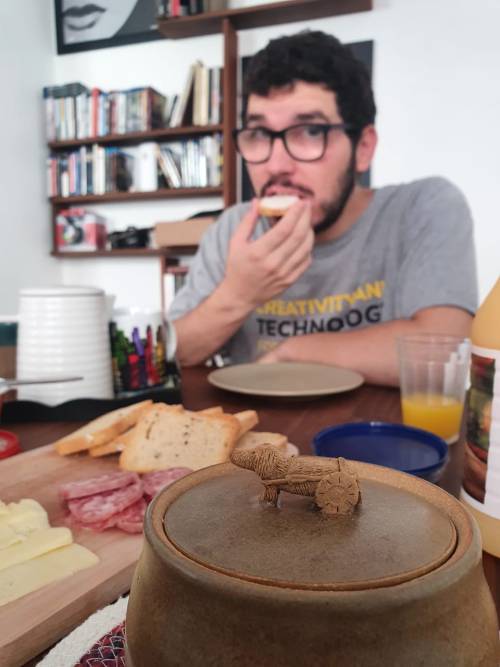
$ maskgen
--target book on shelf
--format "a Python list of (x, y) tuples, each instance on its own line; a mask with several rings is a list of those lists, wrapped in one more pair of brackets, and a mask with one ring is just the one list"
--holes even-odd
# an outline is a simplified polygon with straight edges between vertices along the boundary
[(171, 154), (169, 149), (165, 145), (164, 147), (157, 145), (157, 155), (158, 163), (167, 185), (167, 187), (174, 188), (181, 187), (181, 176), (172, 154)]
[(179, 127), (185, 124), (185, 118), (192, 115), (194, 81), (198, 65), (198, 61), (190, 65), (185, 83), (179, 98), (178, 102), (175, 106), (170, 121), (170, 127)]
[(157, 0), (157, 10), (158, 16), (168, 18), (173, 18), (190, 15), (195, 15), (207, 12), (221, 11), (227, 8), (228, 4), (227, 0)]
[(135, 171), (135, 176), (134, 181), (136, 190), (141, 192), (150, 191), (158, 190), (158, 144), (155, 142), (143, 142), (136, 148)]

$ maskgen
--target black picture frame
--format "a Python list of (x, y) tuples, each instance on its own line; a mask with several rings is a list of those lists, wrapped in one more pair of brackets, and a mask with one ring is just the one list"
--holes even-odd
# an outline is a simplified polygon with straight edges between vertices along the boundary
[[(365, 66), (369, 72), (370, 78), (373, 82), (373, 62), (374, 40), (367, 40), (367, 41), (347, 43), (356, 58), (360, 60)], [(238, 172), (240, 176), (239, 191), (238, 201), (249, 201), (254, 195), (246, 166), (243, 160), (238, 156), (239, 167)], [(369, 187), (371, 182), (371, 170), (369, 169), (359, 176), (358, 183), (364, 187)], [(251, 55), (241, 58), (240, 64), (241, 68), (240, 80), (242, 80), (247, 67), (251, 59)], [(241, 111), (244, 107), (244, 101), (241, 99)]]
[[(157, 29), (156, 21), (157, 17), (157, 0), (137, 0), (123, 23), (116, 33), (106, 38), (84, 41), (77, 41), (65, 42), (64, 24), (65, 18), (64, 11), (72, 4), (70, 0), (54, 0), (57, 49), (57, 54), (66, 54), (97, 49), (132, 44), (163, 38)], [(113, 2), (119, 8), (124, 0), (108, 0), (104, 1), (94, 0), (92, 5), (102, 6), (104, 11), (112, 9)], [(86, 3), (79, 3), (80, 7)]]

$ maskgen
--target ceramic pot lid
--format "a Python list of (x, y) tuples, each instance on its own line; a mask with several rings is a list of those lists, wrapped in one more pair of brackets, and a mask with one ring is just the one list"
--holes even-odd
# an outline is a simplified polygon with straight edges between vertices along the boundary
[(409, 482), (388, 484), (370, 479), (360, 479), (362, 501), (351, 516), (327, 518), (312, 505), (311, 498), (281, 492), (278, 508), (261, 503), (262, 484), (253, 472), (231, 468), (229, 473), (204, 480), (181, 495), (168, 507), (163, 521), (167, 539), (187, 557), (209, 568), (239, 578), (277, 586), (306, 589), (351, 590), (380, 587), (408, 581), (435, 569), (449, 559), (457, 544), (457, 532), (454, 524), (447, 512), (420, 494), (412, 493), (412, 478), (387, 469), (388, 479), (393, 475)]

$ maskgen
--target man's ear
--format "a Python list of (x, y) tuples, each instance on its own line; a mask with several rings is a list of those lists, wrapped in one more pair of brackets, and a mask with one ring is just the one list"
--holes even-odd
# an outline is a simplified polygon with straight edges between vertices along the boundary
[(367, 125), (362, 131), (356, 146), (356, 171), (359, 173), (365, 172), (370, 166), (375, 150), (378, 138), (376, 130), (373, 125)]

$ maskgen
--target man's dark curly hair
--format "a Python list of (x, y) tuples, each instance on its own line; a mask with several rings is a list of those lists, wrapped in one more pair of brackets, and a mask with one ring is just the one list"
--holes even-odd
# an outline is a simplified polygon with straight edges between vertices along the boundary
[(266, 97), (272, 88), (280, 88), (288, 86), (297, 81), (321, 84), (335, 93), (337, 105), (343, 121), (355, 128), (349, 133), (355, 142), (364, 127), (375, 122), (376, 109), (369, 75), (364, 65), (352, 53), (348, 46), (344, 45), (335, 37), (320, 31), (311, 31), (307, 30), (293, 35), (280, 37), (271, 41), (251, 59), (244, 81), (244, 93), (247, 99), (251, 93)]

